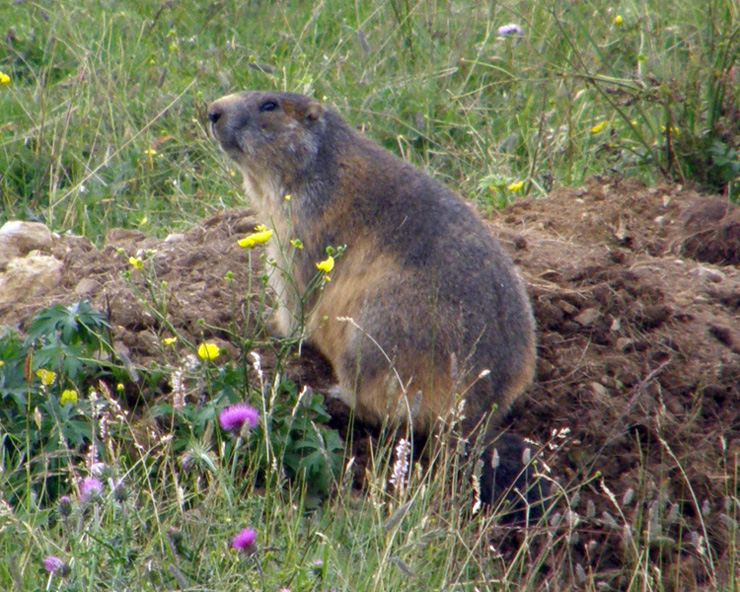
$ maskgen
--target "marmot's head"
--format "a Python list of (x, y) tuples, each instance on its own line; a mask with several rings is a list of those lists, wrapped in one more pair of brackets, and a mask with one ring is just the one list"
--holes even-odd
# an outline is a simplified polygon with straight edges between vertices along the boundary
[(324, 124), (324, 106), (309, 97), (288, 93), (246, 92), (227, 96), (212, 103), (208, 110), (212, 134), (219, 142), (222, 148), (237, 164), (244, 174), (259, 178), (269, 175), (270, 180), (288, 184), (298, 176), (310, 169), (318, 153)]

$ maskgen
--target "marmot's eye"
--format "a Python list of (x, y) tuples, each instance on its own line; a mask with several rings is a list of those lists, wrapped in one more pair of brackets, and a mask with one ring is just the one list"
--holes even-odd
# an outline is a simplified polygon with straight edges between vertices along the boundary
[(259, 106), (259, 110), (260, 112), (264, 112), (271, 111), (277, 109), (277, 103), (273, 101), (266, 101)]

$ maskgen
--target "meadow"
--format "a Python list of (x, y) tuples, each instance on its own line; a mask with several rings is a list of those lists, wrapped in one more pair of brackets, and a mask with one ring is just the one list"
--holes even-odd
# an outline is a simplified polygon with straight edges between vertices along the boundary
[[(298, 2), (236, 1), (191, 2), (39, 0), (0, 4), (0, 220), (44, 221), (54, 232), (80, 234), (100, 246), (110, 228), (138, 229), (157, 238), (188, 229), (219, 210), (245, 206), (239, 180), (208, 135), (206, 109), (212, 99), (242, 89), (276, 89), (309, 94), (327, 103), (385, 147), (431, 172), (489, 213), (523, 196), (545, 196), (555, 187), (579, 187), (589, 179), (635, 178), (644, 182), (689, 184), (736, 201), (738, 193), (740, 6), (735, 0), (689, 0), (682, 3), (642, 0), (456, 2), (395, 0)], [(653, 542), (624, 555), (622, 578), (593, 576), (571, 557), (569, 536), (554, 527), (576, 515), (563, 511), (531, 529), (507, 535), (506, 549), (495, 547), (503, 528), (496, 514), (471, 516), (469, 470), (443, 433), (430, 452), (436, 471), (412, 462), (406, 475), (387, 485), (404, 461), (391, 440), (380, 438), (361, 493), (351, 488), (351, 465), (320, 401), (279, 376), (298, 344), (270, 342), (278, 361), (277, 373), (264, 373), (250, 350), (271, 340), (258, 322), (253, 336), (232, 332), (240, 363), (220, 365), (214, 355), (190, 342), (191, 356), (174, 362), (169, 354), (137, 371), (150, 392), (168, 383), (167, 396), (184, 383), (189, 396), (184, 407), (168, 396), (141, 404), (132, 395), (132, 370), (111, 353), (106, 318), (82, 305), (73, 311), (52, 308), (35, 320), (27, 336), (3, 329), (0, 343), (0, 588), (8, 590), (399, 590), (610, 590), (610, 580), (629, 590), (681, 589), (662, 580)], [(223, 406), (245, 400), (256, 406), (260, 419), (253, 429), (231, 432), (218, 421)], [(723, 578), (706, 584), (726, 591), (740, 588), (736, 568), (725, 566)], [(146, 276), (153, 314), (166, 326), (166, 307), (156, 307), (157, 278)], [(739, 564), (735, 522), (725, 561)], [(575, 508), (575, 489), (560, 501)], [(258, 279), (235, 290), (261, 289)]]

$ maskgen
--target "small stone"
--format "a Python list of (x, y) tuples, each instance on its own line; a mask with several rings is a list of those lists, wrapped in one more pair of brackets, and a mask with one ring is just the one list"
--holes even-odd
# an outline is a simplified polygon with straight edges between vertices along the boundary
[(100, 283), (96, 280), (88, 277), (89, 278), (84, 278), (79, 281), (74, 290), (75, 294), (79, 296), (88, 296), (94, 293), (100, 287)]
[(695, 275), (699, 279), (707, 281), (714, 283), (720, 283), (725, 280), (725, 276), (719, 271), (710, 269), (705, 267), (700, 266), (696, 268), (690, 272)]
[(592, 326), (595, 322), (600, 316), (600, 311), (596, 308), (589, 308), (584, 310), (578, 315), (574, 319), (579, 325), (586, 327)]

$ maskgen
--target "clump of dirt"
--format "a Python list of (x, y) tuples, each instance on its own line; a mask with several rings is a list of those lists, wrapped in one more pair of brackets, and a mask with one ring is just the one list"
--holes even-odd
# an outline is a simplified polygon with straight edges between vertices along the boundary
[[(555, 438), (558, 450), (546, 454), (552, 477), (568, 493), (569, 511), (578, 514), (579, 526), (570, 519), (573, 557), (586, 570), (617, 589), (627, 586), (620, 565), (631, 551), (630, 538), (650, 542), (651, 553), (660, 558), (667, 589), (697, 589), (707, 584), (724, 557), (708, 554), (708, 548), (720, 553), (736, 531), (730, 497), (737, 495), (734, 477), (740, 442), (740, 209), (717, 197), (705, 196), (677, 186), (646, 187), (632, 183), (593, 183), (581, 189), (560, 190), (543, 200), (521, 200), (488, 221), (493, 232), (500, 237), (520, 268), (530, 290), (539, 329), (538, 368), (535, 383), (507, 416), (507, 425), (516, 432), (546, 444), (554, 431), (571, 435), (566, 439)], [(162, 242), (131, 231), (111, 230), (101, 251), (80, 237), (56, 237), (52, 253), (65, 262), (62, 285), (42, 299), (0, 308), (0, 324), (24, 327), (37, 311), (55, 302), (72, 303), (84, 296), (111, 318), (118, 351), (138, 367), (163, 358), (162, 337), (168, 336), (168, 327), (143, 305), (141, 295), (158, 302), (173, 327), (194, 342), (214, 338), (236, 357), (228, 332), (248, 336), (267, 312), (247, 293), (263, 272), (259, 255), (238, 248), (236, 239), (259, 223), (248, 211), (228, 211), (215, 216), (189, 232)], [(319, 391), (331, 384), (331, 368), (309, 347), (290, 371)], [(136, 272), (128, 282), (120, 274), (129, 269), (128, 256), (149, 250), (161, 287), (152, 294)], [(358, 455), (368, 443), (356, 437)], [(271, 355), (266, 350), (263, 365), (269, 370)], [(337, 401), (329, 409), (341, 416)]]

